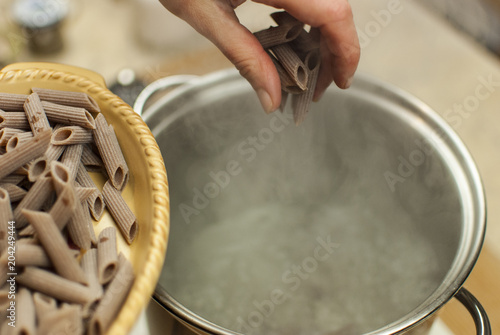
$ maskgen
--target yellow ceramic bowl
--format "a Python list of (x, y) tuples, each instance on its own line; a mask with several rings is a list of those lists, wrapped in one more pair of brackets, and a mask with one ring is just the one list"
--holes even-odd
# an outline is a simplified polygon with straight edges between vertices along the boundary
[[(85, 92), (96, 100), (108, 122), (114, 126), (121, 147), (130, 170), (130, 181), (122, 194), (137, 218), (139, 230), (134, 242), (129, 247), (119, 233), (118, 247), (132, 262), (136, 275), (136, 279), (129, 295), (119, 314), (106, 334), (128, 334), (143, 309), (149, 301), (157, 282), (164, 261), (169, 231), (169, 206), (168, 183), (164, 163), (158, 146), (148, 127), (131, 107), (107, 89), (103, 78), (93, 72), (79, 68), (64, 65), (47, 63), (18, 63), (7, 66), (0, 71), (0, 92), (28, 94), (33, 86), (60, 90)], [(107, 212), (98, 223), (94, 225), (97, 234), (105, 227), (114, 224)], [(102, 184), (102, 179), (96, 181)]]

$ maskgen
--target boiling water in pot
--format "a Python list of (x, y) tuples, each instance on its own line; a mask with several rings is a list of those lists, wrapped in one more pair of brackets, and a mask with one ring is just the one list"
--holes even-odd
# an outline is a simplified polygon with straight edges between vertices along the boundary
[[(385, 177), (387, 170), (397, 173), (401, 158), (422, 149), (415, 143), (432, 139), (432, 134), (424, 137), (412, 127), (404, 127), (390, 106), (374, 107), (361, 96), (353, 100), (348, 94), (336, 98), (334, 113), (331, 100), (323, 99), (302, 126), (296, 128), (286, 115), (261, 115), (252, 91), (245, 86), (244, 94), (234, 85), (225, 91), (226, 100), (207, 91), (195, 98), (187, 97), (181, 104), (181, 111), (153, 130), (165, 157), (170, 185), (172, 216), (171, 236), (161, 282), (171, 296), (189, 310), (213, 323), (244, 334), (358, 334), (375, 330), (403, 317), (425, 301), (441, 283), (453, 259), (460, 237), (460, 229), (452, 225), (460, 221), (460, 203), (447, 166), (440, 155), (428, 154), (415, 172), (392, 188)], [(416, 118), (412, 124), (416, 127), (421, 124)]]
[(245, 334), (326, 334), (343, 329), (342, 334), (359, 334), (376, 329), (402, 316), (423, 301), (435, 287), (440, 274), (434, 252), (425, 239), (412, 229), (408, 221), (382, 222), (368, 209), (360, 212), (356, 206), (339, 207), (333, 203), (306, 209), (271, 205), (245, 211), (223, 221), (208, 225), (186, 241), (183, 256), (169, 261), (165, 276), (171, 294), (191, 310), (214, 323)]

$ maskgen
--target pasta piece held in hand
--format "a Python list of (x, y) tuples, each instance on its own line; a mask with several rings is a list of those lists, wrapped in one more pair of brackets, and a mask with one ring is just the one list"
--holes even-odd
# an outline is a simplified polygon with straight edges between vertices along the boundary
[(254, 33), (254, 35), (265, 50), (266, 49), (271, 48), (278, 45), (289, 42), (295, 39), (300, 33), (303, 29), (303, 24), (299, 22), (293, 24), (282, 25), (275, 27), (271, 27)]
[(312, 101), (316, 85), (319, 72), (320, 60), (320, 56), (318, 50), (313, 50), (308, 53), (306, 57), (305, 62), (308, 72), (308, 77), (307, 90), (300, 94), (294, 95), (292, 98), (292, 109), (293, 111), (295, 124), (297, 125), (301, 124), (304, 120), (309, 110), (310, 105)]
[(288, 44), (280, 44), (270, 49), (283, 67), (294, 81), (299, 88), (303, 90), (307, 89), (307, 79), (308, 75), (305, 66), (302, 61)]

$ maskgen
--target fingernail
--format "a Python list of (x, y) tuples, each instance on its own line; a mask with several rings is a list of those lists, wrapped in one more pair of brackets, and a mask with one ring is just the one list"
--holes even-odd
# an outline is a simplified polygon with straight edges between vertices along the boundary
[(269, 94), (263, 89), (258, 89), (257, 92), (258, 97), (263, 108), (267, 114), (271, 113), (274, 111), (273, 107), (273, 103)]
[(344, 87), (346, 89), (350, 87), (353, 81), (353, 76), (352, 76), (345, 82)]

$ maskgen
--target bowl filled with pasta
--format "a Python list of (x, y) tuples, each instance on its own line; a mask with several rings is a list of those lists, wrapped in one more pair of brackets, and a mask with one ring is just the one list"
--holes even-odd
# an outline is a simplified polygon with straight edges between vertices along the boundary
[(169, 199), (167, 178), (164, 163), (158, 146), (148, 127), (130, 106), (108, 90), (102, 77), (90, 71), (65, 65), (46, 63), (17, 63), (0, 70), (0, 269), (0, 333), (8, 333), (12, 328), (32, 334), (54, 332), (77, 334), (127, 334), (148, 302), (155, 287), (164, 260), (169, 230)]

